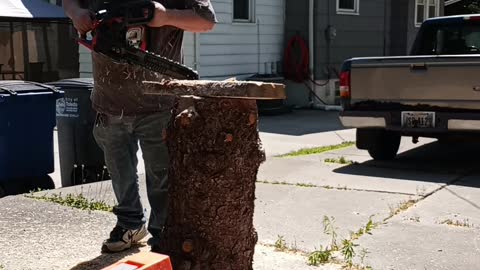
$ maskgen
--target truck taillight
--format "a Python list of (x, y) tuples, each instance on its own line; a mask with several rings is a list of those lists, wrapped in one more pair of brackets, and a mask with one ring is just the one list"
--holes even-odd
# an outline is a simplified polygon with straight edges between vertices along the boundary
[(342, 71), (340, 75), (340, 94), (341, 98), (350, 98), (351, 96), (350, 88), (351, 88), (350, 72), (348, 71)]

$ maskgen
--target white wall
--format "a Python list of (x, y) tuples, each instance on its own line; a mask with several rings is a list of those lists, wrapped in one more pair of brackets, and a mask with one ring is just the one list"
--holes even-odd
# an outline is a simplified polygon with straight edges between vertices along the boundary
[[(271, 62), (276, 68), (276, 62), (282, 61), (284, 42), (285, 0), (256, 0), (255, 8), (257, 23), (232, 23), (233, 0), (211, 0), (217, 15), (218, 23), (212, 32), (199, 34), (197, 39), (198, 45), (195, 52), (195, 35), (191, 33), (185, 33), (184, 46), (184, 61), (186, 65), (196, 68), (199, 72), (202, 78), (221, 79), (235, 76), (242, 77), (257, 73), (265, 73), (265, 63), (268, 63), (268, 74), (271, 70)], [(91, 60), (90, 53), (86, 50), (80, 47), (80, 77), (91, 77)], [(195, 64), (195, 53), (198, 63)]]

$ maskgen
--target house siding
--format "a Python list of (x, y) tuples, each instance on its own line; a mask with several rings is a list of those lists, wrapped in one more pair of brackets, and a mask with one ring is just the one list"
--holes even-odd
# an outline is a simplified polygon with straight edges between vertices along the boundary
[[(389, 25), (385, 23), (389, 21), (388, 19), (389, 1), (383, 0), (360, 0), (359, 11), (360, 15), (345, 15), (337, 14), (336, 9), (336, 0), (322, 1), (318, 3), (315, 11), (316, 17), (315, 28), (315, 77), (318, 79), (325, 79), (335, 77), (340, 68), (343, 61), (351, 57), (372, 56), (380, 56), (388, 53), (387, 42), (389, 38)], [(325, 32), (329, 25), (336, 29), (336, 37), (328, 43)], [(326, 72), (328, 67), (331, 72)]]
[[(412, 46), (415, 40), (417, 34), (420, 27), (415, 26), (415, 0), (410, 0), (409, 3), (408, 13), (409, 13), (407, 26), (408, 24), (407, 43), (407, 52), (409, 53)], [(443, 16), (444, 14), (444, 9), (445, 5), (443, 0), (438, 0), (439, 2), (439, 16)]]
[[(271, 73), (272, 66), (275, 71), (282, 58), (283, 52), (285, 21), (285, 0), (256, 0), (255, 11), (257, 23), (233, 23), (233, 0), (214, 0), (212, 3), (216, 12), (218, 22), (213, 31), (208, 33), (198, 34), (197, 39), (193, 33), (185, 33), (184, 40), (184, 64), (197, 69), (202, 78), (219, 79), (235, 76), (241, 77), (259, 73)], [(82, 77), (91, 77), (92, 68), (90, 52), (81, 47), (80, 52), (80, 71)], [(198, 63), (194, 63), (196, 54)], [(265, 63), (269, 64), (266, 72)], [(195, 47), (195, 41), (199, 43)]]

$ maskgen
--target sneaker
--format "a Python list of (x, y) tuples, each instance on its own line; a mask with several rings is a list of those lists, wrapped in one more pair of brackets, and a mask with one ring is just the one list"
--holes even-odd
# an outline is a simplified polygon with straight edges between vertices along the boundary
[(123, 251), (130, 248), (134, 244), (138, 242), (147, 236), (148, 232), (145, 225), (142, 225), (139, 229), (133, 230), (126, 229), (117, 225), (110, 233), (110, 238), (104, 241), (102, 248), (102, 252), (107, 253), (113, 253)]

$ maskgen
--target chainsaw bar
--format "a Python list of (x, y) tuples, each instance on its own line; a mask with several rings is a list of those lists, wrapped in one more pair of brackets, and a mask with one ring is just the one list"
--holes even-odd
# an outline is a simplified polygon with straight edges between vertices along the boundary
[(150, 70), (164, 75), (176, 79), (196, 80), (200, 78), (199, 77), (198, 72), (186, 66), (179, 63), (153, 53), (136, 48), (132, 47), (125, 47), (123, 53), (124, 59), (129, 63), (138, 65)]

